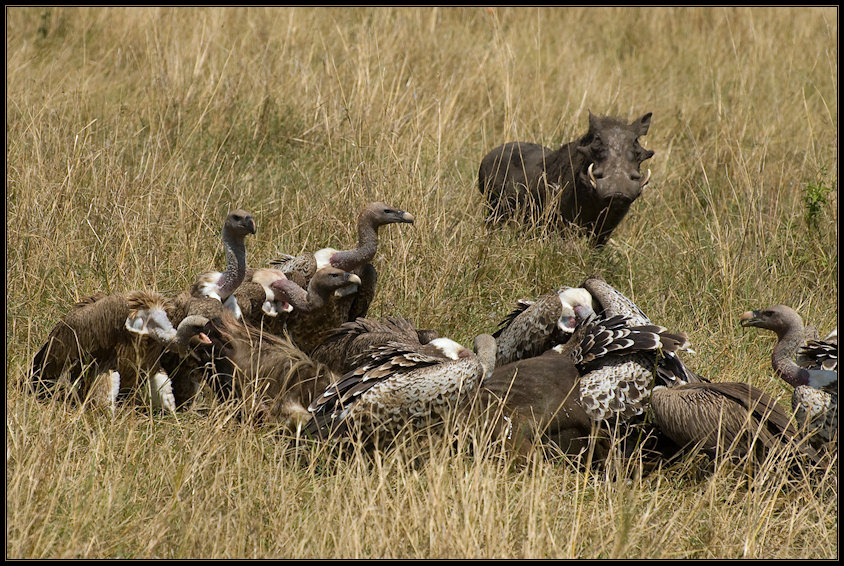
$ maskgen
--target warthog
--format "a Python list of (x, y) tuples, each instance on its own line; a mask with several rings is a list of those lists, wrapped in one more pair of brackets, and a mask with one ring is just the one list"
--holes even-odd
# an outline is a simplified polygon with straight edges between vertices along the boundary
[(490, 151), (481, 162), (478, 174), (479, 188), (489, 206), (487, 223), (494, 224), (509, 220), (546, 224), (558, 229), (567, 224), (575, 225), (588, 235), (594, 246), (603, 246), (650, 178), (650, 169), (643, 178), (639, 165), (655, 153), (640, 146), (638, 138), (647, 134), (652, 114), (648, 113), (629, 124), (612, 117), (598, 117), (589, 112), (589, 131), (577, 140), (564, 144), (556, 151), (538, 144), (525, 142), (509, 142)]

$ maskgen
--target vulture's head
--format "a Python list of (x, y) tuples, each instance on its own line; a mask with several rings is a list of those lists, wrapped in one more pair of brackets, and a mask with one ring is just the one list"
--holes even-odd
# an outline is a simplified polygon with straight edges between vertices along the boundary
[(211, 340), (208, 335), (211, 331), (211, 321), (206, 317), (199, 315), (191, 315), (184, 318), (179, 324), (176, 330), (175, 338), (168, 348), (183, 356), (187, 355), (198, 348), (203, 348), (211, 344)]
[(269, 284), (269, 289), (273, 294), (275, 302), (282, 312), (291, 312), (295, 308), (292, 303), (296, 301), (295, 297), (306, 294), (299, 285), (286, 278), (276, 279)]
[(136, 336), (148, 336), (165, 343), (170, 342), (176, 335), (176, 331), (167, 315), (167, 310), (172, 308), (172, 304), (162, 296), (156, 293), (149, 293), (142, 291), (133, 291), (127, 294), (127, 305), (129, 309), (129, 314), (124, 324), (125, 329)]
[(757, 327), (773, 331), (780, 337), (792, 328), (803, 328), (803, 321), (799, 314), (789, 307), (784, 305), (777, 305), (764, 309), (748, 311), (741, 314), (740, 321), (741, 327)]
[(314, 292), (319, 296), (325, 298), (329, 297), (332, 293), (338, 296), (343, 296), (357, 291), (361, 281), (360, 277), (355, 274), (333, 267), (325, 267), (318, 270), (314, 275), (309, 284), (309, 293)]
[[(252, 281), (258, 283), (264, 288), (267, 300), (262, 304), (262, 309), (265, 314), (275, 317), (280, 312), (290, 313), (294, 308), (290, 303), (288, 293), (284, 290), (286, 284), (287, 278), (284, 273), (279, 270), (270, 268), (259, 268), (254, 271), (252, 277)], [(281, 289), (283, 290), (279, 293), (274, 289)]]
[(363, 211), (361, 216), (367, 219), (376, 228), (383, 225), (395, 223), (414, 223), (415, 219), (414, 216), (407, 212), (390, 206), (383, 202), (372, 202)]
[(237, 209), (230, 212), (225, 220), (224, 229), (224, 233), (237, 237), (243, 238), (248, 234), (256, 234), (256, 226), (251, 213), (241, 209)]
[(434, 356), (441, 357), (447, 359), (456, 360), (462, 357), (468, 357), (472, 352), (459, 343), (451, 339), (443, 337), (439, 337), (431, 340), (425, 344), (420, 348), (420, 352)]
[(592, 306), (593, 299), (589, 291), (583, 288), (562, 287), (557, 293), (562, 306), (561, 314), (557, 324), (558, 328), (563, 332), (569, 334), (573, 332), (578, 322), (595, 313)]

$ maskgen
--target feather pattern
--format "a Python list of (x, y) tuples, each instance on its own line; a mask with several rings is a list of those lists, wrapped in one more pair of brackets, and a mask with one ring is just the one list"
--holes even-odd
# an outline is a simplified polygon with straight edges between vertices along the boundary
[(593, 297), (599, 304), (603, 314), (607, 318), (618, 315), (623, 316), (628, 320), (630, 325), (646, 325), (652, 322), (639, 307), (631, 300), (615, 288), (605, 281), (602, 277), (595, 275), (586, 279), (583, 286)]
[(312, 357), (324, 363), (340, 374), (346, 373), (359, 365), (358, 358), (374, 347), (392, 342), (421, 346), (437, 336), (429, 334), (420, 339), (420, 333), (409, 319), (398, 317), (386, 317), (379, 319), (360, 317), (353, 321), (346, 322), (334, 330), (328, 338), (314, 350)]
[(797, 353), (797, 360), (798, 364), (805, 368), (830, 371), (837, 371), (837, 355), (838, 351), (837, 336), (837, 328), (822, 340), (808, 340), (804, 345), (799, 347)]
[(581, 373), (580, 396), (582, 406), (595, 421), (612, 420), (615, 416), (627, 420), (644, 412), (660, 359), (686, 346), (687, 341), (685, 335), (669, 333), (664, 327), (651, 324), (632, 327), (625, 315), (616, 315), (606, 319), (597, 319), (594, 315), (581, 323), (585, 328), (576, 334), (573, 344), (554, 347), (559, 353), (568, 352)]
[(685, 335), (668, 333), (666, 329), (653, 323), (636, 304), (597, 275), (586, 279), (583, 285), (597, 301), (604, 318), (587, 333), (581, 346), (584, 358), (590, 359), (582, 365), (580, 395), (584, 407), (595, 421), (610, 421), (620, 417), (623, 421), (644, 413), (647, 407), (651, 390), (654, 384), (670, 385), (706, 381), (701, 377), (686, 369), (676, 352), (689, 348)]
[(541, 296), (535, 300), (521, 299), (517, 301), (515, 309), (506, 316), (493, 336), (497, 339), (498, 349), (496, 364), (500, 366), (515, 361), (539, 355), (556, 344), (564, 343), (573, 331), (576, 323), (575, 307), (582, 307), (592, 311), (592, 297), (585, 289), (579, 288), (564, 287)]
[(481, 335), (475, 339), (475, 354), (462, 347), (455, 360), (437, 346), (430, 344), (414, 348), (406, 344), (390, 343), (374, 348), (369, 354), (366, 363), (346, 374), (326, 389), (325, 393), (308, 407), (314, 416), (306, 430), (312, 434), (337, 436), (348, 430), (349, 424), (353, 423), (367, 433), (386, 426), (385, 432), (390, 432), (390, 425), (400, 425), (406, 422), (421, 424), (431, 418), (440, 419), (455, 405), (461, 396), (471, 394), (482, 380), (493, 370), (495, 354), (495, 339), (489, 335)]
[(748, 384), (739, 382), (685, 383), (674, 387), (656, 386), (652, 392), (650, 406), (653, 420), (660, 430), (680, 447), (696, 446), (711, 455), (752, 456), (762, 460), (769, 451), (791, 445), (813, 461), (818, 461), (818, 454), (814, 449), (799, 442), (799, 435), (789, 416), (775, 400), (760, 390)]

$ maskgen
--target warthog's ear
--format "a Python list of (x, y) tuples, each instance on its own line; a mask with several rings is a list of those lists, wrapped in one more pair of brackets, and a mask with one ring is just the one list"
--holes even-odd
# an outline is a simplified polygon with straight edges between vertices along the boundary
[(599, 122), (598, 117), (593, 114), (589, 109), (588, 112), (589, 129), (590, 133), (598, 129)]
[(649, 129), (652, 113), (648, 112), (640, 118), (631, 123), (631, 125), (637, 133), (637, 136), (642, 136), (646, 135)]
[(581, 154), (591, 159), (592, 149), (592, 145), (595, 140), (595, 132), (597, 129), (598, 118), (593, 115), (590, 110), (589, 115), (589, 130), (582, 137), (578, 139), (575, 146), (577, 151)]

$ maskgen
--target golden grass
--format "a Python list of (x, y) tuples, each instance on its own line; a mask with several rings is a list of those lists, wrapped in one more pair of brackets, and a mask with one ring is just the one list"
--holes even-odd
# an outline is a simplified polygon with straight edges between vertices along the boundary
[[(699, 477), (695, 460), (621, 482), (551, 459), (515, 469), (495, 458), (473, 458), (439, 447), (421, 464), (412, 452), (345, 459), (269, 430), (238, 425), (222, 406), (162, 418), (127, 409), (114, 415), (37, 402), (16, 387), (44, 336), (75, 300), (95, 291), (184, 290), (196, 273), (222, 264), (221, 222), (230, 207), (249, 208), (259, 230), (246, 244), (252, 265), (321, 245), (346, 246), (355, 239), (354, 218), (363, 203), (380, 198), (415, 214), (416, 225), (384, 228), (376, 266), (381, 284), (370, 315), (399, 314), (465, 343), (494, 328), (515, 302), (599, 271), (661, 324), (688, 334), (698, 354), (687, 363), (709, 379), (746, 381), (776, 395), (789, 395), (769, 369), (773, 335), (738, 328), (741, 311), (784, 302), (825, 333), (838, 324), (838, 12), (833, 8), (7, 8), (6, 475), (7, 558), (36, 558), (838, 558), (837, 467), (798, 481), (774, 466), (750, 478), (721, 465)], [(581, 242), (512, 229), (486, 232), (475, 175), (481, 158), (492, 147), (515, 138), (555, 146), (583, 132), (588, 109), (629, 119), (654, 112), (644, 146), (655, 151), (652, 183), (601, 253)], [(806, 197), (824, 197), (807, 218)]]

